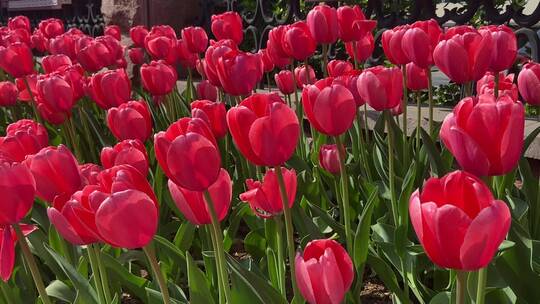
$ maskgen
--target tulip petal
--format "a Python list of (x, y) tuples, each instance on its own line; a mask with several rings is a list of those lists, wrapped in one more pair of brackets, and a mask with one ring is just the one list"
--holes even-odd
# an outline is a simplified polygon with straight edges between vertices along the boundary
[(461, 247), (460, 258), (464, 270), (473, 271), (484, 267), (490, 262), (506, 235), (510, 227), (511, 221), (511, 217), (509, 209), (503, 201), (495, 200), (491, 206), (483, 209), (471, 223), (466, 233)]
[(471, 220), (462, 210), (452, 205), (445, 205), (437, 209), (433, 223), (435, 230), (437, 240), (439, 244), (444, 262), (441, 266), (448, 268), (461, 269), (460, 251), (465, 235), (470, 224)]
[(330, 300), (330, 303), (335, 304), (341, 303), (346, 291), (344, 284), (345, 284), (341, 275), (336, 258), (331, 248), (327, 248), (324, 253), (320, 260), (320, 264), (324, 273), (322, 277), (323, 283)]
[(0, 278), (5, 282), (7, 282), (12, 274), (15, 260), (15, 241), (12, 235), (10, 226), (3, 227), (0, 245)]
[(79, 236), (77, 232), (74, 228), (67, 220), (57, 209), (53, 208), (47, 208), (47, 214), (49, 219), (56, 229), (61, 236), (71, 243), (75, 245), (86, 245), (87, 243)]

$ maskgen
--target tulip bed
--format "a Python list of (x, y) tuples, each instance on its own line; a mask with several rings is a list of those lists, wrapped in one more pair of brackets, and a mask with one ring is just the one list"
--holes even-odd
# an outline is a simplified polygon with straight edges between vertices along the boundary
[[(540, 131), (539, 127), (524, 139), (525, 103), (540, 105), (540, 64), (516, 61), (517, 45), (513, 31), (505, 26), (441, 28), (433, 19), (384, 31), (381, 42), (389, 64), (369, 67), (364, 62), (373, 51), (376, 22), (365, 18), (359, 6), (334, 8), (321, 4), (310, 10), (306, 20), (276, 27), (269, 32), (266, 48), (256, 53), (242, 51), (242, 19), (234, 11), (212, 16), (211, 34), (198, 27), (182, 28), (180, 38), (170, 26), (132, 27), (130, 46), (121, 46), (119, 26), (107, 26), (104, 36), (92, 38), (75, 29), (66, 30), (60, 19), (43, 20), (33, 31), (26, 16), (11, 17), (7, 26), (0, 28), (0, 117), (4, 137), (0, 137), (0, 303), (298, 303), (370, 303), (363, 293), (366, 282), (379, 281), (390, 293), (387, 303), (538, 303), (540, 299), (540, 191), (538, 179), (523, 154)], [(441, 124), (433, 121), (432, 72), (437, 69), (462, 88), (461, 99)], [(344, 43), (349, 57), (328, 61), (329, 44)], [(408, 137), (407, 105), (418, 103), (417, 125)], [(178, 70), (187, 71), (186, 90), (178, 89)], [(256, 89), (273, 75), (277, 88)], [(516, 64), (522, 67), (517, 78), (504, 72)], [(368, 111), (379, 112), (374, 126), (368, 127)], [(313, 69), (314, 64), (323, 66), (320, 74)], [(126, 71), (129, 58), (133, 78)]]

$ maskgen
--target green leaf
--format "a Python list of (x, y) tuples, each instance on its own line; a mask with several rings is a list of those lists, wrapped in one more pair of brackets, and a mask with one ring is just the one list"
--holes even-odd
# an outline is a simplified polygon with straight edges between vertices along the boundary
[(446, 172), (445, 167), (444, 169), (443, 161), (437, 149), (435, 144), (432, 139), (429, 135), (425, 130), (421, 129), (420, 131), (423, 142), (423, 146), (422, 149), (425, 149), (428, 155), (433, 173), (437, 176), (443, 176)]
[(316, 216), (320, 217), (325, 224), (331, 227), (333, 231), (337, 233), (340, 237), (340, 238), (345, 239), (345, 230), (343, 225), (337, 221), (332, 218), (329, 214), (318, 206), (317, 206), (306, 200), (307, 205), (309, 206), (312, 213)]
[(226, 259), (231, 271), (231, 278), (233, 283), (233, 287), (231, 291), (233, 299), (232, 303), (258, 303), (265, 304), (269, 303), (276, 304), (286, 304), (286, 301), (277, 290), (272, 287), (267, 281), (258, 276), (253, 272), (241, 266), (234, 258), (227, 254)]
[(370, 252), (367, 258), (367, 262), (373, 270), (377, 273), (378, 277), (382, 280), (385, 286), (397, 296), (402, 303), (407, 303), (405, 294), (404, 294), (399, 285), (396, 277), (394, 272), (390, 266), (382, 259), (374, 253)]
[(77, 298), (78, 298), (85, 303), (98, 303), (98, 299), (95, 290), (91, 286), (87, 279), (82, 277), (71, 264), (70, 264), (61, 256), (53, 250), (46, 246), (46, 249), (56, 262), (62, 269), (68, 277), (74, 286), (77, 291)]
[(174, 260), (178, 260), (178, 264), (184, 274), (188, 273), (186, 267), (187, 263), (186, 258), (183, 252), (172, 243), (166, 239), (158, 235), (154, 236), (154, 240), (158, 249), (158, 255), (162, 254), (166, 255)]
[(430, 304), (451, 304), (451, 293), (449, 292), (440, 292), (434, 297), (433, 297), (429, 303)]
[(360, 277), (363, 272), (363, 269), (367, 259), (369, 246), (369, 240), (371, 223), (371, 219), (374, 207), (377, 200), (377, 190), (375, 189), (371, 194), (359, 218), (359, 224), (358, 224), (354, 239), (354, 249), (353, 260)]
[(189, 253), (190, 252), (186, 252), (188, 275), (188, 282), (190, 298), (190, 303), (195, 304), (199, 304), (214, 303), (209, 287), (208, 283), (206, 280), (205, 275), (195, 264), (195, 262)]
[(146, 292), (145, 287), (148, 287), (149, 281), (143, 278), (133, 274), (126, 268), (121, 265), (118, 260), (114, 258), (105, 252), (101, 252), (100, 257), (104, 265), (108, 271), (107, 272), (112, 280), (119, 283), (123, 288), (131, 294), (141, 299), (146, 299)]
[(265, 250), (267, 246), (267, 242), (264, 236), (264, 228), (258, 228), (260, 229), (253, 230), (248, 233), (244, 239), (244, 247), (247, 253), (251, 254), (257, 260), (261, 258), (265, 255)]
[(63, 282), (58, 280), (53, 280), (46, 288), (46, 293), (50, 296), (58, 299), (65, 302), (72, 303), (75, 301), (76, 296), (76, 292), (71, 289), (71, 287), (70, 287)]

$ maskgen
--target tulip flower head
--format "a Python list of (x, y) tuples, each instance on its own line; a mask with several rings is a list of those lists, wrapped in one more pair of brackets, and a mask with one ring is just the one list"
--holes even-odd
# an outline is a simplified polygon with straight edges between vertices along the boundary
[(461, 171), (454, 171), (441, 178), (431, 178), (427, 180), (422, 189), (418, 189), (412, 194), (409, 204), (409, 212), (414, 229), (429, 258), (436, 264), (441, 267), (467, 271), (474, 271), (487, 266), (492, 259), (499, 246), (505, 238), (510, 227), (511, 217), (509, 209), (503, 201), (495, 200), (488, 187), (478, 178), (468, 173)]
[(12, 106), (16, 104), (17, 102), (19, 92), (18, 91), (17, 87), (13, 82), (7, 81), (3, 81), (1, 82), (0, 83), (0, 106)]
[(144, 144), (138, 140), (129, 140), (129, 139), (118, 143), (113, 147), (105, 147), (102, 149), (100, 158), (104, 169), (111, 168), (118, 165), (130, 165), (139, 171), (143, 176), (147, 176), (149, 167), (148, 160), (148, 156)]
[(200, 118), (206, 122), (211, 129), (216, 139), (220, 139), (224, 137), (227, 133), (226, 112), (225, 104), (220, 102), (213, 102), (209, 100), (196, 100), (191, 103), (191, 109), (192, 117), (196, 118)]
[[(499, 96), (505, 95), (509, 96), (512, 100), (517, 101), (518, 99), (518, 88), (514, 81), (514, 74), (510, 74), (506, 75), (502, 72), (499, 73), (498, 88), (498, 92)], [(477, 81), (476, 87), (477, 95), (488, 94), (494, 95), (495, 83), (495, 75), (491, 72), (487, 72), (484, 77)]]
[(518, 76), (517, 82), (519, 91), (525, 102), (536, 106), (540, 105), (540, 63), (528, 62), (523, 67), (521, 71)]
[(304, 249), (303, 255), (297, 254), (295, 263), (297, 284), (299, 289), (306, 301), (311, 304), (337, 304), (342, 303), (346, 293), (351, 287), (354, 277), (354, 269), (352, 261), (345, 249), (336, 241), (328, 239), (321, 239), (309, 242)]
[(353, 6), (342, 6), (337, 9), (337, 14), (339, 29), (339, 36), (342, 41), (347, 42), (355, 41), (359, 41), (366, 35), (371, 35), (372, 30), (376, 27), (377, 23), (375, 20), (370, 20), (366, 18), (361, 9), (358, 5)]
[(358, 78), (357, 84), (360, 95), (371, 107), (378, 111), (387, 110), (394, 108), (401, 103), (403, 92), (402, 74), (399, 68), (396, 67), (388, 68), (381, 66), (376, 66), (363, 71)]
[(6, 136), (0, 138), (0, 153), (13, 161), (20, 162), (24, 160), (26, 156), (35, 154), (48, 145), (48, 135), (44, 126), (32, 120), (26, 119), (22, 119), (7, 126), (6, 131)]
[(333, 43), (337, 40), (339, 32), (338, 19), (337, 13), (336, 9), (329, 6), (325, 4), (320, 4), (311, 9), (308, 14), (306, 18), (307, 24), (315, 41), (320, 44), (329, 44)]
[(147, 140), (152, 133), (152, 123), (150, 111), (147, 104), (141, 101), (130, 101), (121, 104), (117, 107), (110, 108), (107, 113), (107, 124), (112, 133), (118, 140), (137, 139), (143, 142)]
[(217, 40), (226, 39), (230, 39), (234, 41), (238, 45), (242, 42), (243, 38), (243, 30), (242, 19), (240, 15), (236, 12), (229, 11), (218, 15), (212, 15), (211, 20), (211, 30)]

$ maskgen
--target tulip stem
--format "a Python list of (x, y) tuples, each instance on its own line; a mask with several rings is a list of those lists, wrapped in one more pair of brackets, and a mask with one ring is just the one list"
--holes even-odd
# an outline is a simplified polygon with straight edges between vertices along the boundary
[[(216, 270), (217, 280), (219, 299), (219, 303), (225, 303), (225, 296), (224, 289), (227, 287), (225, 286), (222, 278), (222, 274), (220, 270), (220, 267), (217, 261), (217, 254), (215, 258), (216, 264)], [(210, 236), (212, 244), (212, 249), (215, 251), (218, 246), (216, 242), (215, 235), (212, 228), (207, 226), (206, 229), (207, 232)]]
[(456, 276), (456, 304), (465, 304), (466, 294), (466, 289), (467, 273), (463, 271), (457, 271)]
[(422, 117), (422, 111), (420, 94), (418, 92), (416, 96), (417, 98), (417, 120), (416, 139), (416, 150), (418, 155), (419, 155), (421, 146), (420, 143), (420, 131), (422, 127), (421, 123)]
[(155, 250), (152, 246), (152, 243), (142, 248), (148, 259), (153, 272), (156, 280), (157, 279), (159, 286), (161, 290), (164, 304), (170, 304), (170, 299), (166, 281), (161, 270), (157, 260)]
[[(301, 134), (300, 133), (299, 148), (300, 155), (304, 160), (306, 157), (306, 153), (305, 148), (304, 139), (303, 118), (302, 106), (299, 100), (298, 91), (296, 87), (295, 88), (294, 92), (295, 98), (295, 104), (294, 104), (297, 116), (299, 121)], [(291, 66), (291, 71), (293, 79), (294, 86), (296, 86), (296, 77), (294, 73), (294, 67), (295, 69), (294, 60)], [(305, 72), (309, 74), (307, 70)]]
[(266, 72), (268, 73), (264, 73), (266, 74), (267, 85), (267, 89), (270, 94), (271, 90), (272, 92), (271, 87), (270, 73)]
[(215, 246), (214, 250), (217, 265), (221, 274), (222, 281), (226, 302), (230, 304), (232, 303), (229, 285), (228, 273), (226, 268), (226, 264), (227, 265), (223, 246), (223, 239), (219, 221), (214, 207), (214, 203), (210, 194), (206, 189), (203, 193), (204, 197), (211, 219), (211, 223), (213, 231), (215, 238)]
[(479, 270), (478, 269), (477, 287), (476, 304), (484, 304), (485, 302), (485, 292), (487, 277), (487, 267), (485, 267)]
[[(338, 154), (340, 169), (341, 191), (341, 197), (343, 210), (340, 211), (343, 211), (345, 231), (347, 252), (352, 253), (353, 251), (353, 242), (351, 230), (351, 225), (349, 199), (349, 191), (348, 178), (345, 164), (346, 160), (345, 156), (345, 148), (341, 140), (340, 136), (336, 136), (335, 139), (338, 151), (337, 156)], [(343, 154), (341, 153), (343, 150)]]
[(278, 281), (279, 289), (282, 295), (286, 298), (285, 278), (285, 274), (283, 270), (285, 264), (284, 260), (283, 251), (283, 242), (282, 238), (283, 226), (282, 222), (281, 217), (277, 216), (274, 218), (276, 226), (277, 258), (277, 265), (276, 269), (278, 277)]
[(394, 146), (393, 133), (393, 129), (391, 125), (392, 116), (389, 110), (385, 110), (385, 112), (387, 123), (387, 128), (388, 136), (387, 134), (388, 156), (388, 164), (389, 176), (388, 174), (390, 192), (391, 198), (391, 206), (393, 217), (394, 223), (397, 227), (399, 224), (399, 216), (397, 212), (398, 207), (397, 204), (397, 200), (395, 191), (394, 168)]
[(360, 155), (360, 159), (363, 164), (362, 164), (366, 173), (367, 178), (371, 183), (372, 179), (371, 174), (369, 166), (368, 158), (365, 152), (366, 152), (366, 147), (364, 143), (362, 128), (362, 118), (360, 108), (358, 108), (357, 113), (357, 120), (359, 132), (358, 141), (359, 147), (358, 147)]
[(428, 95), (429, 115), (429, 125), (428, 129), (430, 136), (432, 136), (433, 128), (433, 94), (432, 81), (432, 77), (431, 68), (427, 68), (428, 78)]
[(367, 103), (364, 103), (364, 111), (363, 109), (364, 115), (365, 132), (366, 138), (366, 145), (369, 145), (369, 134), (368, 117), (368, 112)]
[(97, 258), (93, 249), (92, 245), (88, 245), (87, 248), (88, 259), (93, 273), (93, 279), (100, 303), (109, 303), (109, 302), (105, 300), (105, 297), (103, 292), (102, 285), (99, 268), (98, 267), (97, 262)]
[(498, 98), (499, 94), (499, 74), (497, 71), (494, 76), (494, 97), (497, 98)]
[(18, 223), (13, 225), (18, 240), (24, 257), (28, 265), (36, 287), (43, 303), (44, 304), (52, 304), (47, 294), (39, 269), (27, 243), (26, 238), (22, 232), (20, 227)]
[(31, 102), (30, 102), (36, 121), (42, 124), (43, 122), (40, 115), (39, 114), (37, 109), (36, 100), (28, 82), (27, 77), (28, 76), (25, 76), (23, 77), (25, 85), (31, 99)]
[(100, 255), (101, 255), (100, 244), (96, 244), (92, 246), (96, 254), (97, 264), (101, 278), (101, 282), (103, 289), (104, 294), (106, 301), (106, 303), (110, 303), (112, 302), (111, 295), (109, 287), (108, 276), (106, 268), (104, 266)]
[[(407, 131), (408, 121), (407, 112), (408, 98), (407, 77), (406, 65), (404, 63), (401, 67), (402, 71), (403, 87), (403, 97), (402, 101), (403, 115), (402, 119), (403, 129), (403, 133), (404, 143), (408, 142), (407, 141)], [(403, 146), (403, 152), (405, 156), (407, 152), (407, 146), (405, 143)]]
[(188, 68), (188, 80), (187, 84), (188, 88), (188, 100), (190, 104), (193, 100), (193, 89), (192, 91), (193, 85), (193, 81), (192, 72), (190, 68)]
[(285, 224), (287, 240), (287, 246), (289, 258), (289, 263), (291, 278), (291, 282), (295, 298), (300, 296), (296, 281), (295, 268), (295, 246), (293, 234), (294, 227), (292, 221), (291, 210), (289, 207), (289, 201), (287, 193), (281, 168), (280, 166), (276, 166), (275, 169), (277, 177), (280, 190), (281, 197), (283, 205), (283, 212), (285, 220)]
[(327, 67), (328, 63), (328, 51), (329, 49), (327, 44), (322, 44), (322, 51), (323, 63), (322, 61), (323, 66), (322, 69), (324, 77), (327, 77), (328, 75)]

